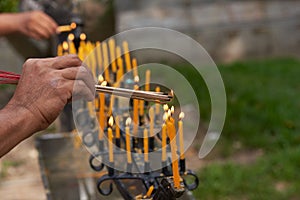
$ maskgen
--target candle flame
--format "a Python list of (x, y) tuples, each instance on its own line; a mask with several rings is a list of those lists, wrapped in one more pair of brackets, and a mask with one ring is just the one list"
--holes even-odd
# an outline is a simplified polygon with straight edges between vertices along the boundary
[(181, 112), (179, 115), (179, 119), (182, 120), (183, 119), (185, 115), (184, 112)]
[(114, 122), (114, 121), (112, 116), (110, 116), (108, 123), (110, 127), (112, 127)]
[(171, 114), (174, 114), (175, 108), (174, 110), (174, 106), (172, 106), (171, 109)]
[(70, 25), (71, 29), (76, 29), (77, 25), (75, 22), (72, 22)]
[(174, 97), (174, 92), (175, 91), (171, 90), (169, 95), (172, 97)]
[(164, 104), (163, 108), (165, 112), (167, 112), (169, 108), (167, 104)]
[(168, 115), (169, 118), (171, 115), (172, 114), (170, 108), (167, 113)]
[(68, 50), (68, 44), (65, 40), (62, 45), (64, 50)]
[(82, 40), (82, 41), (86, 40), (86, 34), (82, 33), (80, 35), (80, 40)]
[(101, 84), (101, 86), (107, 86), (107, 81), (103, 81)]
[(168, 114), (166, 113), (164, 113), (163, 117), (163, 121), (166, 121), (168, 117)]
[(70, 33), (68, 36), (68, 40), (73, 41), (75, 38), (74, 34)]
[(100, 74), (98, 77), (98, 83), (100, 83), (100, 84), (104, 81), (104, 77)]
[(132, 120), (131, 119), (129, 116), (126, 121), (126, 126), (129, 126), (130, 125)]
[(139, 76), (135, 76), (134, 78), (134, 82), (137, 83), (139, 82)]

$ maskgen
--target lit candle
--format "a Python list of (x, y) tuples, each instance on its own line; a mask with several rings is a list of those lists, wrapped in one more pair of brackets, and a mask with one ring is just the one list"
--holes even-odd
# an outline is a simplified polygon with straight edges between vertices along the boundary
[(184, 149), (184, 145), (183, 128), (183, 121), (182, 121), (184, 117), (184, 113), (182, 111), (179, 115), (178, 128), (179, 136), (180, 152), (180, 169), (182, 173), (185, 172), (185, 162)]
[(136, 58), (133, 58), (132, 61), (133, 74), (134, 78), (136, 76), (138, 76), (137, 63), (137, 62)]
[(112, 70), (114, 73), (117, 71), (115, 59), (115, 40), (111, 38), (108, 42), (110, 51), (110, 55)]
[[(156, 119), (157, 122), (158, 120), (158, 118), (160, 114), (160, 105), (161, 104), (157, 103), (155, 105), (155, 112), (157, 121)], [(160, 87), (157, 86), (155, 89), (155, 92), (160, 92)]]
[(176, 131), (174, 123), (174, 118), (173, 120), (170, 114), (172, 112), (168, 112), (169, 114), (169, 118), (166, 123), (167, 123), (167, 130), (170, 140), (171, 147), (172, 163), (173, 178), (174, 182), (174, 187), (178, 189), (179, 187), (180, 189), (180, 177), (178, 165), (177, 152), (176, 135)]
[(113, 118), (111, 115), (108, 122), (109, 126), (108, 127), (108, 135), (109, 145), (108, 143), (109, 149), (109, 162), (112, 163), (114, 162), (114, 157), (113, 144), (114, 146), (113, 141), (113, 134), (112, 130), (113, 122)]
[(78, 52), (78, 57), (82, 60), (86, 59), (85, 58), (85, 51), (86, 45), (85, 41), (86, 39), (86, 35), (83, 33), (81, 33), (80, 36), (80, 42)]
[(67, 42), (65, 40), (62, 45), (63, 51), (63, 55), (68, 55), (69, 51), (69, 46)]
[(131, 118), (127, 118), (126, 123), (125, 134), (126, 132), (126, 144), (127, 160), (128, 164), (131, 164), (132, 163), (131, 150), (131, 145), (130, 134), (130, 130)]
[(130, 54), (128, 46), (128, 42), (124, 41), (123, 42), (123, 48), (125, 56), (126, 70), (128, 73), (131, 69), (131, 63)]
[(74, 42), (75, 37), (74, 34), (73, 35), (72, 33), (68, 35), (69, 47), (69, 53), (72, 54), (76, 54), (77, 53), (76, 50)]
[[(100, 98), (99, 115), (100, 126), (99, 131), (99, 140), (102, 140), (103, 139), (105, 123), (106, 120), (105, 119), (106, 115), (105, 117), (105, 94), (103, 93), (99, 93)], [(101, 85), (106, 87), (107, 83), (106, 81), (103, 81), (103, 77), (100, 75), (99, 77), (99, 81), (101, 81)]]
[(97, 61), (99, 72), (100, 73), (102, 73), (103, 68), (102, 57), (101, 44), (98, 40), (98, 42), (96, 42), (96, 50), (97, 60), (98, 62)]
[[(165, 121), (162, 126), (162, 133), (161, 131), (162, 135), (162, 161), (165, 162), (166, 162), (167, 159), (166, 154), (167, 136), (167, 127), (165, 123)], [(164, 115), (164, 121), (166, 120), (167, 116), (166, 112)]]
[(105, 75), (105, 80), (108, 82), (110, 82), (110, 75), (109, 68), (108, 53), (107, 46), (106, 42), (102, 42), (102, 46), (103, 58), (104, 71)]
[[(139, 115), (138, 110), (139, 100), (135, 99), (133, 99), (133, 119), (134, 125), (133, 132), (135, 136), (137, 136), (138, 126), (139, 125), (138, 122)], [(134, 90), (138, 90), (139, 86), (138, 87), (139, 77), (137, 76), (135, 77), (134, 78), (135, 83), (134, 88)]]
[(150, 83), (151, 71), (149, 70), (146, 71), (145, 86), (145, 91), (150, 91)]

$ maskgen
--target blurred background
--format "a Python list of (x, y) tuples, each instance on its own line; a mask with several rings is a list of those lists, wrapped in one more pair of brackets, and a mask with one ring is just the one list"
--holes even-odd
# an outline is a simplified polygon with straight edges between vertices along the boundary
[[(133, 28), (149, 26), (165, 27), (179, 31), (188, 35), (200, 43), (206, 50), (217, 64), (223, 78), (227, 95), (227, 116), (224, 129), (220, 140), (214, 150), (204, 160), (199, 160), (197, 155), (200, 145), (201, 133), (187, 153), (188, 167), (198, 172), (200, 180), (200, 186), (194, 193), (195, 199), (299, 199), (300, 177), (299, 173), (300, 167), (300, 121), (298, 112), (300, 108), (299, 100), (300, 96), (298, 76), (300, 72), (300, 0), (288, 0), (284, 1), (276, 0), (177, 0), (79, 0), (75, 1), (85, 24), (84, 30), (91, 40), (102, 40), (116, 33)], [(0, 199), (46, 199), (42, 183), (38, 162), (38, 153), (34, 146), (34, 137), (24, 142), (0, 160)], [(22, 64), (27, 57), (43, 57), (52, 55), (51, 47), (52, 41), (30, 41), (31, 46), (24, 45), (17, 35), (6, 38), (0, 38), (0, 69), (20, 72)], [(202, 115), (201, 129), (206, 130), (209, 122), (210, 110), (209, 96), (205, 87), (196, 87), (204, 82), (200, 79), (194, 79), (192, 70), (181, 68), (185, 63), (176, 62), (176, 58), (171, 64), (189, 79), (198, 95)], [(33, 9), (30, 3), (41, 3), (50, 1), (36, 1), (0, 0), (0, 12), (14, 12)], [(13, 94), (14, 87), (8, 86), (0, 86), (1, 92), (0, 101), (2, 108)], [(143, 58), (145, 62), (152, 59), (170, 62), (163, 54), (149, 54)], [(70, 1), (64, 0), (56, 0), (61, 9), (68, 9)], [(55, 132), (56, 128), (53, 124), (47, 132)], [(66, 15), (57, 18), (63, 20)]]

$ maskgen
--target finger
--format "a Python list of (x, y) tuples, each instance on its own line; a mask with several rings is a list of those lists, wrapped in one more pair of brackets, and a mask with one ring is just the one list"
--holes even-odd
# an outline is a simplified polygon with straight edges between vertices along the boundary
[(82, 61), (79, 59), (77, 55), (72, 54), (70, 55), (60, 56), (53, 58), (53, 63), (52, 61), (51, 67), (55, 69), (63, 69), (73, 67), (78, 67), (82, 65)]
[(44, 27), (37, 23), (38, 24), (33, 25), (32, 30), (32, 32), (36, 34), (41, 38), (48, 38), (50, 35), (47, 30), (47, 29), (44, 28)]
[(42, 19), (39, 21), (42, 23), (43, 27), (47, 29), (50, 35), (54, 34), (55, 33), (56, 33), (57, 26), (58, 26), (56, 22), (49, 16), (47, 14), (43, 13), (41, 16)]
[(74, 80), (83, 80), (88, 87), (91, 91), (92, 92), (96, 91), (95, 90), (95, 82), (93, 78), (92, 73), (86, 68), (82, 66), (78, 67), (77, 69), (77, 67), (67, 68), (62, 70), (62, 75), (65, 79)]

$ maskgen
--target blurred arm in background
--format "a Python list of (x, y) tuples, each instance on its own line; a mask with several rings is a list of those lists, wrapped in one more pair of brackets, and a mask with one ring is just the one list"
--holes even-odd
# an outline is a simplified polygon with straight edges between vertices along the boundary
[(20, 33), (29, 37), (31, 37), (35, 39), (46, 39), (50, 37), (52, 35), (56, 33), (57, 23), (49, 16), (41, 11), (29, 11), (31, 12), (15, 13), (6, 13), (0, 14), (0, 36), (15, 33)]

